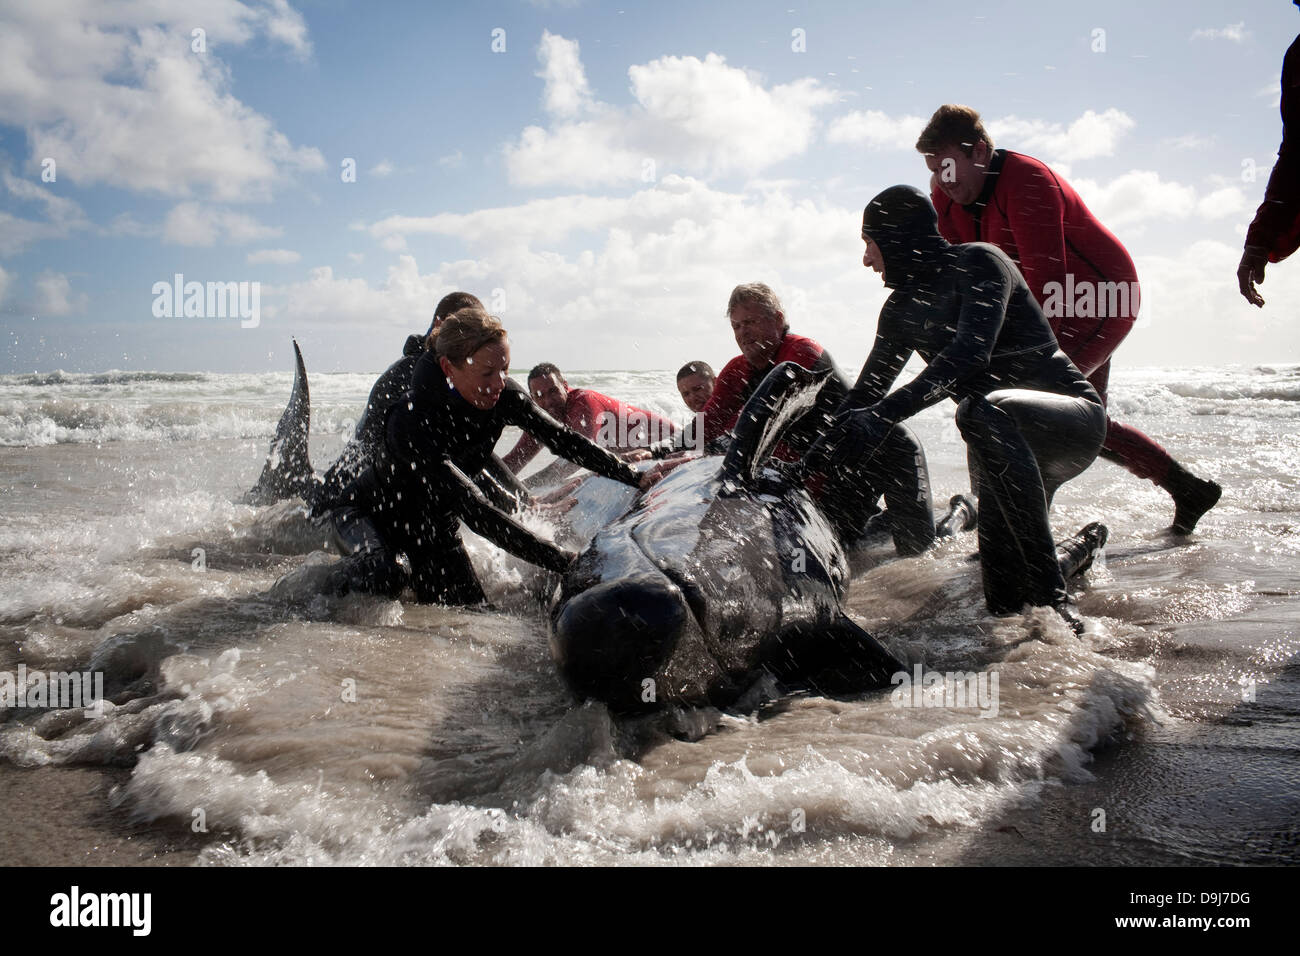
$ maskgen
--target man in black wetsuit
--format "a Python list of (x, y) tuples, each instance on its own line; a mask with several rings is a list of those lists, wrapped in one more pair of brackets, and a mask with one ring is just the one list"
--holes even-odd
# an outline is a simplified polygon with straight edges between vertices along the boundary
[(383, 445), (374, 459), (333, 504), (341, 536), (349, 548), (328, 586), (337, 593), (355, 590), (396, 596), (408, 584), (422, 603), (481, 604), (486, 600), (459, 537), (460, 521), (514, 555), (554, 571), (565, 571), (575, 555), (540, 540), (488, 501), (466, 476), (478, 474), (488, 463), (503, 429), (509, 424), (531, 432), (556, 453), (600, 474), (633, 486), (649, 486), (658, 475), (641, 475), (609, 452), (560, 425), (539, 409), (520, 386), (507, 378), (509, 351), (500, 323), (476, 309), (464, 309), (449, 317), (438, 330), (433, 347), (416, 360), (409, 391), (390, 406), (383, 432)]
[[(842, 465), (872, 456), (897, 423), (948, 397), (959, 403), (955, 421), (968, 445), (968, 459), (979, 499), (978, 531), (985, 595), (989, 610), (997, 614), (1019, 612), (1025, 604), (1055, 607), (1078, 634), (1083, 626), (1070, 607), (1048, 520), (1048, 506), (1058, 486), (1081, 473), (1096, 458), (1106, 432), (1106, 415), (1097, 392), (1061, 351), (1047, 321), (1012, 260), (988, 243), (949, 244), (938, 232), (937, 214), (927, 195), (912, 187), (894, 186), (877, 195), (865, 209), (862, 232), (867, 247), (863, 264), (883, 274), (885, 285), (894, 290), (880, 313), (875, 343), (830, 432), (808, 454)], [(914, 351), (926, 361), (928, 367), (910, 383), (886, 394)]]

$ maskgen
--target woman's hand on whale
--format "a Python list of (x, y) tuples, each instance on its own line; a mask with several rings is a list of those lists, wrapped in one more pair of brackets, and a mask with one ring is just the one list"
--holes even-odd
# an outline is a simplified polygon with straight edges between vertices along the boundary
[(642, 473), (640, 487), (642, 491), (649, 489), (671, 471), (692, 459), (683, 457), (676, 460), (664, 461)]
[(552, 504), (571, 497), (573, 492), (584, 480), (584, 476), (576, 476), (551, 491), (537, 497), (535, 501), (541, 504)]
[(576, 497), (570, 497), (553, 500), (541, 499), (535, 499), (534, 510), (540, 514), (557, 515), (564, 514), (573, 509), (577, 503)]

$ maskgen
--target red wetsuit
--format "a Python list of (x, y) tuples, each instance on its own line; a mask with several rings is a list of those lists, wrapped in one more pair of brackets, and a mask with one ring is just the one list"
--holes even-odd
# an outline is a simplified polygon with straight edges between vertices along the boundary
[[(790, 361), (810, 370), (835, 367), (830, 355), (813, 339), (788, 333), (783, 336), (773, 361), (767, 368), (756, 370), (742, 354), (729, 361), (718, 376), (710, 399), (701, 413), (704, 418), (704, 439), (706, 444), (733, 429), (746, 402), (770, 369), (781, 362)], [(848, 390), (839, 371), (834, 370), (837, 381), (823, 390), (828, 410), (833, 412)], [(784, 461), (797, 461), (804, 448), (793, 449), (783, 442), (774, 453)], [(796, 447), (803, 443), (795, 440)]]
[(1268, 181), (1265, 196), (1248, 231), (1245, 245), (1261, 247), (1268, 251), (1270, 262), (1279, 262), (1300, 248), (1300, 35), (1285, 53), (1281, 82), (1281, 112), (1283, 123), (1283, 139), (1278, 152), (1278, 158)]
[[(1128, 253), (1116, 237), (1094, 217), (1072, 187), (1040, 160), (1002, 149), (993, 151), (982, 193), (974, 203), (961, 207), (935, 186), (932, 195), (942, 236), (953, 243), (990, 242), (1014, 259), (1048, 319), (1062, 349), (1106, 401), (1111, 355), (1133, 328), (1141, 299), (1136, 269)], [(1138, 429), (1109, 420), (1102, 454), (1140, 477), (1163, 483), (1173, 463), (1168, 452)]]
[[(589, 389), (571, 388), (568, 392), (563, 423), (572, 430), (608, 448), (648, 447), (655, 442), (676, 432), (676, 425), (658, 415), (635, 407)], [(516, 474), (540, 451), (541, 445), (531, 434), (524, 433), (514, 448), (504, 458), (506, 466)]]

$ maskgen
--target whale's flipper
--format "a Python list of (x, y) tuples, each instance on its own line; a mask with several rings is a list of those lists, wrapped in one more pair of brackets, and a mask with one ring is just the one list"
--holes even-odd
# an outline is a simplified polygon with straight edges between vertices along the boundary
[(830, 381), (831, 369), (815, 372), (788, 361), (773, 368), (755, 390), (740, 413), (733, 431), (734, 435), (720, 472), (721, 481), (746, 486), (752, 485), (764, 464), (783, 437), (802, 417), (813, 409), (823, 387)]
[(765, 668), (784, 683), (799, 687), (806, 687), (824, 696), (838, 696), (859, 693), (891, 685), (891, 676), (907, 668), (866, 631), (841, 612), (827, 627), (801, 626), (785, 629), (773, 647)]
[(294, 339), (296, 363), (295, 379), (290, 400), (278, 423), (265, 466), (256, 484), (244, 497), (244, 503), (257, 505), (268, 504), (286, 498), (298, 496), (306, 497), (317, 481), (309, 457), (308, 440), (310, 429), (310, 401), (307, 376), (301, 351)]
[(1103, 550), (1108, 538), (1108, 528), (1100, 522), (1092, 522), (1079, 531), (1076, 535), (1057, 544), (1056, 551), (1062, 575), (1066, 579), (1087, 571), (1092, 565), (1097, 554)]

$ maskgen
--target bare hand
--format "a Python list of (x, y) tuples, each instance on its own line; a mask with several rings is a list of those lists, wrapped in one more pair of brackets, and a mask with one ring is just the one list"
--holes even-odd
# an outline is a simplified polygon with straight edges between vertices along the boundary
[(1247, 301), (1258, 307), (1262, 307), (1266, 302), (1255, 288), (1256, 283), (1262, 284), (1265, 276), (1265, 267), (1268, 261), (1267, 250), (1254, 246), (1246, 246), (1237, 270), (1240, 292)]
[(555, 489), (536, 499), (537, 502), (543, 504), (551, 504), (569, 498), (574, 490), (583, 482), (584, 478), (580, 476), (571, 479)]
[(671, 471), (692, 459), (683, 458), (673, 461), (663, 461), (642, 474), (640, 484), (641, 490), (646, 490), (655, 484)]
[(544, 501), (538, 498), (535, 508), (539, 513), (551, 515), (559, 515), (564, 514), (573, 509), (577, 503), (577, 499), (572, 497), (559, 500), (548, 500)]
[(653, 454), (647, 449), (642, 448), (640, 449), (631, 449), (623, 453), (623, 457), (625, 461), (632, 463), (648, 460), (653, 458)]

